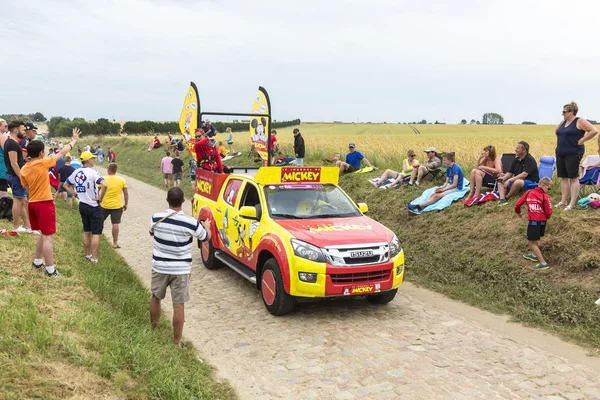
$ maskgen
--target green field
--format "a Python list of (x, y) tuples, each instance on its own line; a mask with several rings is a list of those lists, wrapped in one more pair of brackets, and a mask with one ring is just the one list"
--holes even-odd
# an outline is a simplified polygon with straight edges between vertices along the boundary
[[(510, 314), (515, 320), (543, 328), (600, 350), (600, 308), (594, 305), (600, 284), (600, 213), (591, 210), (555, 211), (541, 245), (542, 250), (553, 268), (536, 273), (530, 270), (532, 264), (521, 257), (527, 250), (524, 221), (516, 217), (512, 206), (499, 208), (491, 203), (465, 209), (460, 202), (441, 212), (412, 217), (408, 215), (405, 205), (420, 195), (424, 187), (408, 187), (398, 190), (375, 189), (366, 181), (386, 168), (399, 168), (407, 149), (422, 150), (430, 146), (457, 153), (457, 161), (468, 174), (482, 148), (489, 144), (495, 145), (500, 153), (513, 152), (516, 142), (524, 140), (530, 143), (534, 157), (554, 154), (555, 139), (552, 126), (505, 125), (501, 126), (463, 125), (415, 125), (421, 133), (416, 135), (408, 125), (378, 124), (302, 124), (300, 128), (307, 145), (306, 165), (324, 165), (323, 159), (335, 152), (344, 152), (349, 141), (356, 142), (358, 149), (380, 169), (375, 174), (352, 174), (341, 177), (340, 185), (355, 201), (368, 203), (370, 210), (368, 215), (394, 230), (402, 241), (407, 257), (407, 279), (455, 298), (494, 312)], [(117, 153), (121, 171), (159, 187), (163, 185), (157, 166), (165, 151), (145, 152), (151, 137), (83, 138), (81, 143), (111, 145)], [(256, 165), (247, 155), (249, 148), (249, 134), (236, 132), (234, 149), (245, 153), (232, 161), (236, 165)], [(284, 154), (292, 154), (293, 139), (291, 127), (279, 130), (278, 139)], [(586, 154), (594, 154), (599, 150), (594, 139), (586, 144)], [(558, 184), (552, 194), (553, 203), (558, 202), (560, 196)], [(189, 184), (186, 180), (186, 194), (190, 194)]]

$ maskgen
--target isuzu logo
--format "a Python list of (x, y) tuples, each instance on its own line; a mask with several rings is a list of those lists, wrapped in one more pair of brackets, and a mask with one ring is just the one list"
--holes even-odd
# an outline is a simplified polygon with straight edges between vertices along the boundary
[(363, 251), (351, 251), (350, 253), (350, 257), (353, 258), (361, 258), (373, 256), (373, 251), (371, 250), (365, 250)]

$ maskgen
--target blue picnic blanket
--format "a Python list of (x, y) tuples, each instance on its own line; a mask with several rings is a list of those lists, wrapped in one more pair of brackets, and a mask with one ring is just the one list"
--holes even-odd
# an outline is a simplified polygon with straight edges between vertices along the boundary
[[(436, 202), (424, 208), (421, 212), (426, 212), (430, 211), (441, 210), (450, 206), (453, 202), (458, 200), (464, 197), (470, 190), (469, 186), (470, 184), (469, 180), (465, 179), (463, 181), (463, 190), (449, 194), (445, 196)], [(430, 196), (435, 191), (436, 187), (431, 188), (426, 190), (416, 199), (409, 204), (416, 205), (425, 202)]]

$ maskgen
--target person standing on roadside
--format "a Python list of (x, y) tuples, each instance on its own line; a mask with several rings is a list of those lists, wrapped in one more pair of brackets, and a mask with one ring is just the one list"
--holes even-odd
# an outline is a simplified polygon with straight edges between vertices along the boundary
[(305, 145), (304, 140), (298, 128), (293, 129), (294, 141), (294, 150), (296, 158), (296, 166), (303, 166), (303, 160), (305, 156)]
[(9, 136), (8, 129), (8, 125), (5, 119), (0, 118), (0, 198), (6, 197), (8, 194), (8, 183), (6, 179), (6, 175), (7, 169), (4, 160), (4, 144)]
[(74, 128), (71, 142), (58, 153), (45, 157), (44, 144), (41, 140), (31, 140), (27, 150), (31, 159), (20, 172), (20, 181), (29, 193), (29, 200), (28, 207), (33, 229), (41, 231), (41, 235), (37, 240), (34, 259), (32, 265), (36, 270), (45, 267), (47, 277), (58, 277), (62, 275), (55, 269), (53, 251), (53, 236), (56, 232), (56, 215), (54, 203), (50, 189), (50, 183), (48, 169), (54, 167), (57, 161), (67, 154), (79, 138), (80, 132), (79, 128)]
[(151, 321), (153, 328), (157, 327), (160, 319), (161, 309), (161, 300), (165, 298), (167, 286), (170, 288), (173, 306), (173, 318), (174, 344), (179, 347), (181, 343), (184, 321), (184, 305), (190, 298), (189, 292), (192, 258), (193, 238), (203, 241), (211, 240), (211, 222), (207, 220), (201, 223), (186, 215), (182, 210), (182, 205), (185, 201), (183, 189), (174, 187), (168, 190), (167, 197), (169, 208), (153, 215), (150, 222), (150, 235), (154, 237), (152, 260), (152, 268), (151, 289), (152, 295), (150, 307)]
[[(4, 142), (4, 158), (6, 170), (6, 179), (12, 191), (13, 201), (12, 213), (13, 219), (13, 232), (24, 233), (34, 233), (31, 229), (28, 215), (27, 194), (20, 181), (20, 175), (21, 169), (25, 164), (22, 148), (19, 144), (20, 140), (24, 138), (25, 127), (23, 121), (12, 121), (8, 126), (10, 133), (10, 137)], [(19, 225), (20, 218), (24, 224)]]
[(229, 126), (227, 129), (226, 127), (227, 138), (227, 142), (229, 149), (229, 154), (233, 155), (234, 153), (232, 146), (233, 146), (232, 130)]
[[(82, 167), (74, 171), (67, 179), (64, 185), (66, 190), (79, 200), (79, 209), (82, 221), (83, 229), (83, 241), (86, 260), (93, 264), (98, 264), (98, 253), (103, 226), (103, 216), (100, 204), (103, 200), (108, 186), (104, 179), (97, 171), (93, 169), (96, 157), (90, 151), (84, 151), (80, 158), (83, 164)], [(102, 184), (102, 190), (98, 190), (98, 184)]]
[(127, 210), (129, 198), (127, 185), (125, 179), (116, 175), (118, 167), (116, 163), (112, 163), (108, 165), (108, 176), (105, 177), (104, 180), (108, 187), (101, 204), (104, 221), (110, 216), (111, 218), (112, 230), (113, 248), (120, 248), (118, 243), (119, 231), (119, 226), (121, 222), (123, 212)]
[(96, 154), (98, 162), (99, 162), (101, 166), (103, 163), (104, 155), (105, 157), (104, 151), (101, 147), (100, 145), (99, 145), (96, 150)]
[(183, 162), (180, 158), (180, 153), (181, 152), (177, 151), (175, 153), (175, 157), (171, 161), (172, 166), (173, 184), (174, 187), (179, 187), (181, 183), (182, 176), (184, 163)]
[[(561, 201), (554, 207), (560, 207), (565, 206), (564, 211), (571, 210), (576, 204), (580, 192), (579, 173), (579, 165), (585, 152), (585, 148), (584, 143), (592, 138), (598, 133), (598, 129), (586, 120), (582, 118), (576, 117), (579, 108), (575, 102), (571, 102), (563, 106), (563, 120), (558, 126), (556, 130), (557, 141), (556, 154), (557, 177), (561, 178)], [(570, 194), (570, 203), (568, 200)]]
[(159, 167), (160, 170), (163, 175), (164, 180), (164, 184), (167, 189), (169, 189), (173, 171), (172, 157), (170, 157), (170, 153), (171, 152), (167, 151), (165, 157), (162, 158)]
[[(67, 155), (64, 159), (65, 163), (58, 171), (59, 177), (59, 184), (57, 192), (54, 199), (55, 204), (60, 199), (67, 201), (69, 209), (72, 209), (72, 200), (73, 196), (69, 193), (68, 193), (64, 187), (66, 180), (75, 170), (75, 168), (71, 166), (71, 157)], [(57, 169), (58, 167), (58, 160), (57, 162)]]

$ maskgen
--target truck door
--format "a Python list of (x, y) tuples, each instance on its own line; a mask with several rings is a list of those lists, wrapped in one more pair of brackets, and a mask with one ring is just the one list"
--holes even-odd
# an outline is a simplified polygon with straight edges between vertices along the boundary
[(235, 243), (233, 242), (236, 237), (237, 231), (232, 220), (238, 218), (238, 210), (237, 205), (240, 199), (240, 191), (243, 181), (240, 179), (230, 179), (227, 183), (226, 187), (217, 203), (215, 216), (216, 224), (219, 236), (220, 248), (225, 251), (233, 255), (234, 251)]
[(239, 208), (246, 206), (256, 207), (257, 211), (257, 215), (260, 219), (263, 207), (261, 201), (257, 185), (250, 181), (247, 181), (244, 186), (242, 195), (239, 203), (237, 207), (238, 216), (234, 222), (236, 229), (236, 247), (235, 255), (241, 262), (247, 265), (254, 259), (254, 250), (256, 249), (259, 235), (260, 222), (239, 217)]

